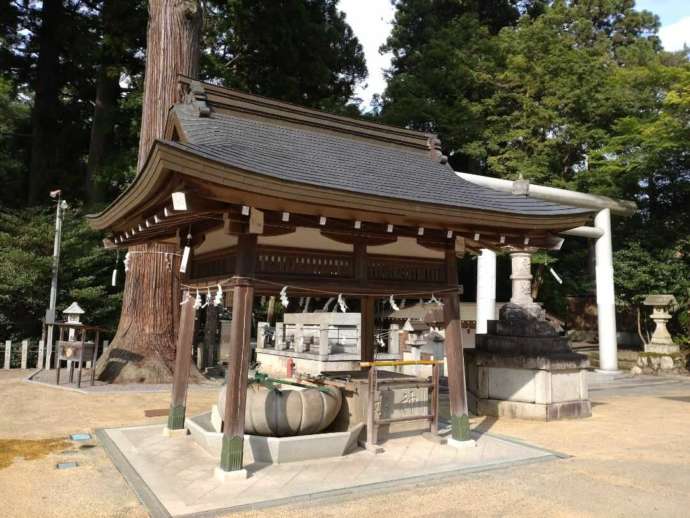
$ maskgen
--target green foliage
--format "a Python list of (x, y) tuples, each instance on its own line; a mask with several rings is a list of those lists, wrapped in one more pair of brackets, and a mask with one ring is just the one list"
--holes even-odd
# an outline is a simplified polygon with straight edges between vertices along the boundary
[[(537, 183), (635, 200), (641, 211), (633, 218), (615, 221), (614, 235), (616, 283), (620, 303), (637, 304), (645, 293), (669, 292), (686, 302), (690, 269), (687, 242), (690, 231), (690, 67), (686, 54), (664, 52), (657, 35), (658, 19), (652, 13), (636, 11), (633, 0), (526, 2), (490, 2), (494, 9), (482, 11), (482, 2), (399, 0), (392, 34), (385, 48), (394, 54), (388, 87), (381, 100), (381, 117), (388, 121), (439, 134), (454, 169), (515, 179), (520, 175)], [(559, 256), (558, 270), (565, 282), (561, 286), (545, 274), (540, 296), (553, 310), (565, 296), (592, 290), (586, 250), (579, 241), (570, 239)], [(497, 12), (509, 13), (513, 7), (515, 16), (491, 16)], [(537, 262), (545, 265), (552, 260), (543, 255)]]
[(23, 164), (21, 155), (15, 152), (22, 140), (29, 135), (21, 134), (26, 131), (29, 117), (29, 111), (27, 105), (16, 100), (13, 82), (0, 76), (0, 183), (3, 187), (0, 191), (0, 204), (10, 203), (15, 193), (20, 192), (24, 189), (22, 174)]
[[(14, 340), (40, 336), (42, 319), (48, 306), (51, 277), (55, 211), (44, 209), (28, 209), (20, 211), (0, 211), (0, 338)], [(89, 229), (80, 210), (68, 209), (64, 218), (62, 250), (59, 274), (58, 310), (63, 309), (75, 299), (86, 310), (85, 322), (113, 328), (118, 315), (121, 296), (119, 287), (110, 288), (111, 271), (115, 264), (115, 255), (101, 246), (99, 234)]]
[(263, 95), (329, 111), (359, 113), (351, 104), (356, 84), (367, 76), (363, 50), (342, 12), (338, 11), (338, 0), (280, 0), (268, 2), (258, 2), (254, 0), (215, 0), (207, 3), (207, 28), (205, 36), (207, 50), (204, 54), (203, 75), (209, 79), (220, 80), (224, 85)]
[[(80, 205), (90, 203), (90, 213), (116, 197), (135, 176), (142, 96), (146, 35), (147, 1), (74, 0), (67, 2), (9, 2), (0, 9), (0, 227), (0, 339), (35, 337), (40, 334), (40, 321), (48, 304), (52, 262), (54, 210), (39, 206), (49, 203), (48, 189), (61, 188), (66, 198), (80, 209), (68, 211), (65, 218), (57, 309), (77, 300), (87, 312), (86, 321), (112, 328), (119, 313), (120, 287), (109, 287), (114, 254), (103, 250), (98, 234), (88, 230)], [(202, 78), (300, 104), (341, 112), (358, 113), (352, 96), (356, 83), (367, 76), (363, 51), (335, 0), (283, 0), (276, 2), (210, 0), (203, 3), (206, 9), (202, 67)], [(51, 110), (48, 135), (41, 138), (46, 147), (32, 147), (41, 118), (37, 92), (55, 89), (57, 96), (48, 103)], [(25, 209), (32, 159), (37, 153), (47, 165), (39, 171), (40, 193), (37, 207)], [(101, 147), (96, 167), (90, 167), (94, 140), (93, 126), (96, 103), (101, 109)], [(46, 24), (52, 31), (43, 48), (41, 44)], [(42, 55), (53, 54), (54, 61), (45, 66)], [(88, 192), (89, 180), (98, 196)], [(41, 76), (41, 69), (53, 71)]]

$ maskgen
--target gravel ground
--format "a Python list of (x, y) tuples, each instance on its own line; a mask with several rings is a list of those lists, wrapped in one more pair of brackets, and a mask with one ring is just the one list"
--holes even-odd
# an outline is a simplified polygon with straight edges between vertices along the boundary
[[(240, 516), (320, 517), (398, 515), (407, 517), (444, 516), (687, 516), (690, 505), (690, 449), (687, 432), (690, 427), (690, 381), (676, 378), (662, 383), (656, 378), (596, 387), (591, 393), (594, 416), (586, 420), (543, 423), (513, 420), (472, 419), (474, 428), (519, 438), (533, 444), (572, 455), (568, 459), (464, 476), (439, 485), (424, 485), (328, 501), (244, 513)], [(148, 515), (95, 440), (54, 451), (34, 460), (18, 459), (0, 472), (1, 516), (139, 517)], [(169, 406), (169, 393), (132, 393), (84, 394), (23, 382), (29, 371), (0, 371), (0, 439), (32, 439), (65, 438), (69, 433), (92, 432), (95, 428), (163, 422), (165, 418), (144, 418), (144, 410)], [(191, 413), (207, 410), (215, 397), (215, 391), (199, 390), (190, 392), (188, 404)], [(79, 467), (67, 470), (55, 470), (56, 462), (78, 461)]]

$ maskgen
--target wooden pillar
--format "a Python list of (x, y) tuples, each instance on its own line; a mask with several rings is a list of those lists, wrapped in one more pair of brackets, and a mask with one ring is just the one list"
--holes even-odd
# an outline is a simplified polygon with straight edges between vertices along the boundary
[[(463, 441), (470, 439), (464, 361), (459, 310), (459, 296), (457, 291), (444, 295), (445, 353), (446, 357), (451, 419), (451, 435), (454, 440)], [(454, 250), (446, 250), (447, 280), (450, 287), (456, 287), (458, 283), (457, 260)]]
[(232, 318), (230, 336), (230, 353), (226, 378), (227, 382), (224, 415), (224, 424), (220, 465), (220, 470), (228, 472), (242, 470), (243, 464), (244, 425), (248, 371), (251, 348), (251, 321), (254, 290), (252, 280), (247, 277), (253, 275), (255, 267), (257, 243), (257, 236), (253, 234), (243, 234), (239, 236), (237, 251), (236, 274), (233, 278), (233, 295)]
[[(375, 328), (375, 298), (368, 296), (362, 296), (360, 300), (361, 304), (360, 347), (360, 357), (362, 362), (369, 362), (374, 360), (375, 356), (375, 342), (374, 338)], [(359, 284), (364, 286), (367, 284), (368, 270), (368, 264), (367, 245), (365, 239), (356, 239), (353, 244), (354, 274), (355, 279)]]
[(177, 339), (175, 363), (173, 378), (172, 396), (167, 428), (169, 430), (180, 430), (184, 429), (186, 406), (186, 401), (190, 369), (192, 358), (192, 346), (196, 311), (194, 307), (194, 302), (187, 290), (183, 295), (184, 304), (181, 305), (179, 329)]
[(374, 361), (375, 357), (375, 342), (374, 338), (375, 328), (375, 298), (370, 296), (365, 296), (361, 298), (361, 335), (360, 339), (361, 347), (361, 361), (366, 362)]

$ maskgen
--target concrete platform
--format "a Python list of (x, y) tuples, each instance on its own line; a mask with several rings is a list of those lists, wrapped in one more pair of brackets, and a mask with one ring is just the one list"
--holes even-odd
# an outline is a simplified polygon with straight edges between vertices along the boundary
[(206, 452), (191, 437), (167, 438), (162, 435), (162, 425), (98, 430), (97, 435), (113, 461), (153, 516), (181, 516), (199, 513), (211, 514), (335, 497), (355, 493), (384, 490), (393, 486), (439, 482), (463, 474), (559, 458), (559, 454), (504, 437), (475, 433), (476, 448), (458, 449), (426, 440), (418, 435), (398, 437), (384, 442), (384, 453), (374, 455), (362, 449), (341, 457), (272, 465), (253, 461), (250, 450), (245, 452), (245, 465), (249, 477), (221, 481), (213, 476), (218, 459)]

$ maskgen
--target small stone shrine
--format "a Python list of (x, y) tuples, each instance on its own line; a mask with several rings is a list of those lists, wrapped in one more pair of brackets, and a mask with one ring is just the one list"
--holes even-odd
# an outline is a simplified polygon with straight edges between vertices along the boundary
[(470, 410), (477, 414), (543, 420), (587, 417), (591, 416), (591, 404), (588, 397), (586, 370), (589, 364), (588, 358), (584, 355), (573, 352), (566, 337), (559, 335), (555, 328), (546, 321), (544, 309), (532, 300), (530, 290), (531, 279), (529, 254), (515, 253), (511, 255), (512, 263), (513, 296), (510, 302), (501, 308), (498, 320), (487, 321), (487, 333), (477, 335), (477, 342), (472, 361), (468, 365), (468, 386)]

